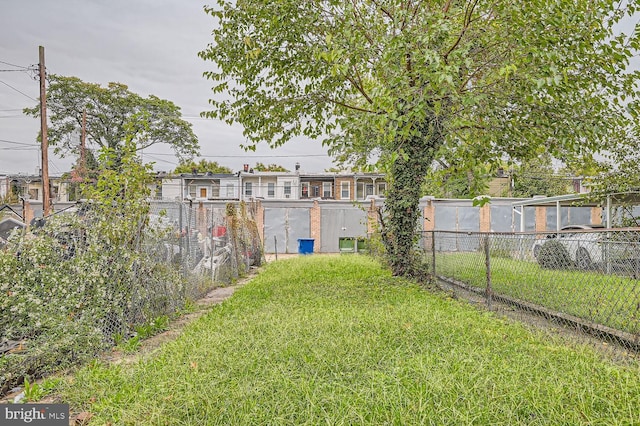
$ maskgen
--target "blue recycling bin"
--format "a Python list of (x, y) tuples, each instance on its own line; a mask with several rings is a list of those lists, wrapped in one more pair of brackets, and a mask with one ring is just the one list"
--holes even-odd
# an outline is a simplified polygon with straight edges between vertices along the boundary
[(313, 253), (314, 249), (314, 239), (306, 239), (302, 238), (304, 239), (298, 239), (298, 253), (302, 255), (311, 254)]

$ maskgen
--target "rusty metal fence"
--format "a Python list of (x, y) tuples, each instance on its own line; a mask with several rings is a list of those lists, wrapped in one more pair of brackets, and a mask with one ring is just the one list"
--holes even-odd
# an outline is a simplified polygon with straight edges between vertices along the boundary
[(492, 233), (435, 231), (423, 232), (421, 242), (434, 275), (442, 286), (466, 298), (474, 299), (491, 309), (522, 313), (531, 317), (543, 319), (555, 325), (559, 324), (601, 345), (615, 347), (636, 357), (640, 350), (640, 228), (610, 230), (578, 229), (556, 232), (534, 233)]

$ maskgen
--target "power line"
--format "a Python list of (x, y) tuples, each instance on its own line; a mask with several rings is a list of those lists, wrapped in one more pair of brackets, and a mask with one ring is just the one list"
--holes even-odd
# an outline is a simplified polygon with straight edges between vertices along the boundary
[(5, 151), (36, 151), (40, 149), (39, 147), (0, 147), (0, 150)]
[[(282, 158), (315, 157), (328, 157), (328, 154), (298, 154), (276, 155), (259, 155), (251, 153), (249, 153), (242, 155), (200, 155), (197, 157), (208, 158)], [(149, 154), (153, 155), (166, 156), (175, 156), (174, 154), (164, 153), (155, 153), (153, 152), (149, 153), (145, 152), (145, 155)]]
[(25, 70), (29, 70), (30, 68), (31, 67), (27, 67), (19, 65), (14, 64), (0, 60), (0, 63), (11, 66), (24, 69)]
[(141, 157), (142, 156), (146, 158), (149, 158), (156, 161), (166, 163), (172, 165), (178, 165), (178, 163), (174, 161), (170, 161), (159, 158), (149, 154), (150, 153), (142, 153)]
[(28, 146), (39, 146), (34, 143), (30, 143), (14, 141), (8, 140), (0, 139), (0, 142), (11, 144), (21, 145)]
[(0, 83), (1, 83), (7, 86), (17, 92), (32, 100), (37, 102), (38, 100), (28, 95), (16, 88), (5, 82), (1, 80), (0, 79)]

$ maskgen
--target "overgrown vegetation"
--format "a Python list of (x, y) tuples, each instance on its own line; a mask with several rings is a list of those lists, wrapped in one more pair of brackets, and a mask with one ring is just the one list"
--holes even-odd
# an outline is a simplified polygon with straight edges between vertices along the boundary
[(109, 366), (97, 361), (79, 371), (60, 395), (76, 411), (91, 411), (95, 424), (286, 424), (295, 425), (342, 424), (634, 424), (640, 420), (636, 407), (640, 404), (640, 374), (637, 368), (614, 366), (582, 347), (568, 347), (440, 294), (428, 293), (414, 283), (395, 277), (368, 256), (307, 256), (271, 263), (254, 280), (236, 291), (234, 296), (191, 325), (176, 341), (166, 344), (159, 353), (136, 364)]
[(184, 279), (177, 269), (141, 249), (148, 240), (157, 241), (165, 231), (148, 226), (149, 205), (146, 200), (148, 169), (137, 160), (134, 145), (129, 144), (117, 151), (103, 150), (100, 161), (103, 169), (94, 185), (86, 186), (82, 192), (91, 200), (75, 213), (64, 213), (48, 217), (44, 226), (35, 228), (26, 233), (14, 233), (0, 253), (0, 342), (16, 347), (0, 356), (0, 395), (20, 383), (89, 359), (119, 339), (130, 337), (136, 326), (158, 320), (159, 316), (171, 315), (185, 304)]

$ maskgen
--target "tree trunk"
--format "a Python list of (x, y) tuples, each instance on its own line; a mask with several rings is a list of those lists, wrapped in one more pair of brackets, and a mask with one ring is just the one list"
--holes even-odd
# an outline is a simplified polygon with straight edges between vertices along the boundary
[(416, 269), (416, 258), (415, 246), (419, 221), (422, 217), (419, 205), (419, 201), (422, 194), (422, 185), (441, 139), (431, 131), (430, 134), (420, 137), (416, 136), (399, 144), (403, 148), (402, 153), (391, 167), (391, 183), (385, 202), (385, 212), (382, 229), (382, 237), (386, 250), (388, 261), (394, 275), (399, 276), (413, 276), (422, 275)]

